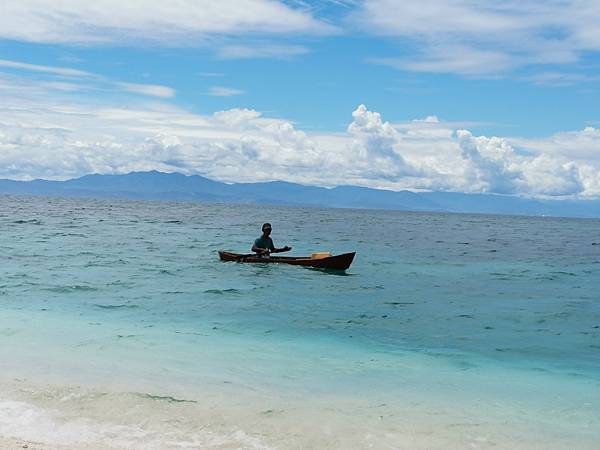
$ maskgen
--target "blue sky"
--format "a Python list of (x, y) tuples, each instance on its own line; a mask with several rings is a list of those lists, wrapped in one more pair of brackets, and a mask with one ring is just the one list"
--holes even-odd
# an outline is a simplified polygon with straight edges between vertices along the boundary
[(91, 4), (68, 0), (51, 3), (38, 0), (10, 1), (0, 19), (0, 177), (17, 179), (46, 178), (63, 179), (92, 172), (109, 173), (153, 169), (203, 175), (225, 181), (255, 181), (277, 179), (324, 186), (355, 184), (379, 188), (497, 193), (538, 197), (597, 197), (600, 193), (600, 43), (600, 3), (591, 0), (486, 2), (449, 0), (417, 1), (368, 0), (292, 1), (257, 0), (142, 2), (99, 0)]

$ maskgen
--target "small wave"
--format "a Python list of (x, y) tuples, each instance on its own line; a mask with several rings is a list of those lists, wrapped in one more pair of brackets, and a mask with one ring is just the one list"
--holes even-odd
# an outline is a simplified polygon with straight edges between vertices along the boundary
[(159, 272), (160, 274), (165, 275), (174, 276), (176, 275), (172, 272), (168, 270), (164, 269), (160, 269)]
[(415, 302), (405, 302), (387, 301), (389, 302), (384, 302), (384, 304), (395, 306), (402, 306), (415, 305)]
[(534, 279), (537, 281), (552, 281), (556, 280), (556, 277), (550, 276), (539, 276)]
[(43, 222), (41, 220), (37, 219), (20, 219), (12, 222), (15, 224), (27, 224), (38, 225), (42, 225)]
[(509, 274), (494, 272), (493, 272), (489, 274), (497, 280), (505, 281), (509, 281), (519, 277), (521, 277), (517, 275), (517, 276)]
[(230, 288), (228, 289), (221, 289), (223, 290), (217, 289), (213, 289), (205, 290), (204, 293), (211, 294), (221, 295), (228, 294), (241, 294), (241, 293), (238, 289)]
[(371, 289), (377, 290), (381, 290), (385, 289), (385, 287), (381, 285), (376, 285), (374, 286), (361, 286), (360, 289), (365, 290), (373, 290)]
[(132, 309), (140, 307), (137, 305), (128, 305), (124, 304), (118, 305), (109, 305), (93, 304), (93, 306), (103, 309), (108, 309), (106, 310), (115, 309), (124, 309), (122, 308), (128, 309)]
[[(238, 430), (224, 434), (204, 428), (203, 424), (193, 422), (193, 427), (186, 426), (173, 415), (169, 416), (172, 420), (161, 422), (164, 426), (157, 430), (147, 425), (145, 416), (132, 415), (133, 420), (128, 419), (118, 424), (112, 422), (104, 416), (87, 414), (82, 417), (69, 412), (69, 408), (77, 407), (79, 409), (90, 401), (102, 397), (102, 408), (117, 408), (121, 405), (114, 396), (107, 396), (104, 392), (93, 396), (70, 392), (67, 396), (61, 395), (59, 403), (67, 405), (60, 408), (44, 408), (22, 401), (0, 400), (0, 429), (7, 430), (3, 435), (8, 441), (16, 443), (9, 448), (97, 448), (100, 442), (103, 448), (238, 448), (257, 450), (266, 450), (270, 448), (257, 438)], [(155, 396), (148, 394), (138, 394), (133, 397), (139, 400), (131, 408), (137, 407), (140, 399), (147, 399), (180, 404), (179, 398)], [(158, 416), (155, 407), (146, 412), (151, 415), (147, 423), (152, 423), (151, 419)], [(183, 402), (196, 403), (190, 399)]]
[(101, 267), (110, 266), (110, 264), (106, 264), (101, 262), (92, 262), (94, 261), (85, 263), (83, 267), (85, 268), (94, 267)]
[(385, 287), (381, 285), (367, 286), (369, 285), (361, 285), (361, 286), (349, 288), (348, 290), (351, 291), (364, 291), (377, 290), (381, 290), (385, 289)]
[(464, 371), (474, 369), (480, 367), (476, 364), (468, 361), (460, 360), (462, 361), (456, 361), (455, 364), (459, 369), (460, 370)]
[(204, 333), (195, 332), (177, 331), (177, 330), (173, 332), (176, 334), (186, 335), (199, 336), (205, 336), (203, 337), (209, 336), (208, 334)]
[(48, 236), (53, 237), (80, 237), (85, 238), (88, 236), (82, 233), (69, 233), (61, 232), (57, 232), (50, 235)]
[(17, 334), (17, 330), (11, 328), (8, 328), (0, 330), (0, 336), (9, 337), (14, 335)]
[(124, 288), (131, 288), (135, 286), (135, 283), (133, 282), (128, 281), (116, 280), (117, 281), (113, 281), (106, 283), (106, 286), (118, 286)]
[(180, 399), (170, 396), (165, 396), (155, 395), (147, 393), (148, 394), (135, 394), (139, 397), (155, 401), (163, 401), (169, 403), (197, 403), (197, 400)]
[(58, 293), (62, 293), (83, 292), (89, 292), (98, 291), (98, 289), (90, 286), (84, 285), (74, 285), (70, 286), (57, 286), (45, 289), (48, 291)]

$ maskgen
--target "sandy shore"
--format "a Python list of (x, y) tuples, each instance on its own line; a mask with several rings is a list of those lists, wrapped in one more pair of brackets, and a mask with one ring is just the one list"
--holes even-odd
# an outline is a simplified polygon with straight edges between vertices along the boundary
[(0, 436), (0, 449), (5, 450), (27, 449), (32, 450), (49, 450), (38, 444), (32, 442), (19, 439), (9, 438)]
[[(21, 450), (25, 449), (30, 450), (81, 450), (83, 446), (76, 446), (62, 445), (58, 446), (39, 443), (29, 440), (0, 436), (0, 450)], [(115, 448), (98, 445), (90, 445), (86, 442), (85, 447), (86, 450), (109, 450)]]

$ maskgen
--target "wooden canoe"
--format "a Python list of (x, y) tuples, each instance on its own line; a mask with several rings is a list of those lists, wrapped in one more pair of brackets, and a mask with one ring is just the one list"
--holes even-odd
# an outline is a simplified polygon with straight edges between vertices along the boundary
[(281, 263), (333, 270), (345, 270), (349, 268), (355, 256), (355, 252), (347, 253), (339, 255), (318, 258), (304, 257), (292, 257), (280, 256), (260, 257), (255, 254), (240, 254), (223, 251), (219, 251), (219, 256), (222, 261), (232, 261), (248, 263)]

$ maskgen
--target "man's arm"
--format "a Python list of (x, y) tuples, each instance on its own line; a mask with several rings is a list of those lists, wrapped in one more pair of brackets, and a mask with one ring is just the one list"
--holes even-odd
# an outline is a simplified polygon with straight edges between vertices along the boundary
[(262, 254), (270, 252), (269, 251), (268, 249), (259, 247), (254, 244), (252, 247), (252, 252), (254, 252), (258, 254)]
[(259, 255), (266, 254), (264, 253), (269, 253), (269, 249), (268, 248), (264, 248), (259, 246), (259, 243), (261, 243), (260, 239), (256, 239), (253, 245), (251, 250)]

